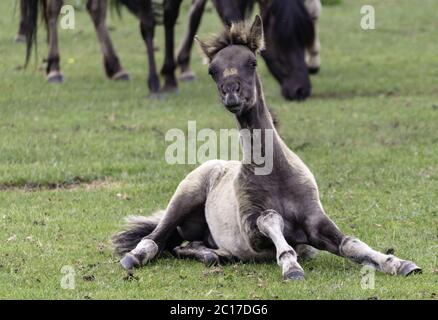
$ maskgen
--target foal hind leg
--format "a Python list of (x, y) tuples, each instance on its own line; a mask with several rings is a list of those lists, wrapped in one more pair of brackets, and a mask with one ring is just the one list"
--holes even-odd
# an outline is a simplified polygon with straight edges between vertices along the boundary
[(194, 259), (203, 262), (206, 266), (210, 266), (219, 264), (220, 260), (219, 256), (214, 249), (206, 247), (202, 241), (194, 241), (187, 244), (175, 247), (173, 250), (174, 255), (179, 258)]
[(363, 242), (356, 238), (344, 235), (332, 221), (319, 208), (315, 213), (311, 214), (305, 223), (305, 228), (309, 238), (309, 244), (318, 249), (325, 250), (335, 254), (349, 259), (360, 264), (371, 266), (382, 272), (394, 275), (409, 275), (413, 273), (421, 272), (421, 269), (411, 261), (403, 260), (395, 256), (384, 254), (373, 249)]
[(177, 64), (180, 69), (181, 73), (179, 79), (182, 81), (189, 81), (195, 79), (195, 75), (192, 71), (190, 67), (190, 53), (193, 45), (194, 37), (199, 27), (204, 10), (206, 2), (206, 0), (193, 0), (189, 13), (189, 21), (188, 28), (185, 34), (177, 55)]
[(306, 61), (308, 68), (309, 74), (315, 74), (319, 72), (321, 62), (320, 61), (320, 49), (321, 47), (319, 38), (318, 25), (318, 20), (320, 16), (322, 8), (320, 0), (306, 0), (305, 3), (306, 8), (313, 21), (314, 25), (315, 32), (315, 36), (314, 40), (312, 44), (306, 51)]
[(97, 35), (100, 45), (104, 60), (104, 64), (105, 70), (107, 77), (113, 80), (129, 80), (129, 75), (122, 67), (119, 59), (116, 53), (111, 40), (106, 24), (107, 4), (107, 0), (88, 0), (86, 6), (89, 13), (92, 19)]
[(276, 256), (278, 265), (282, 268), (282, 273), (285, 280), (299, 280), (304, 279), (304, 271), (297, 261), (297, 255), (293, 248), (288, 244), (283, 234), (284, 224), (282, 216), (274, 210), (266, 210), (258, 217), (256, 222), (258, 228), (263, 235), (271, 239), (275, 246), (276, 250)]
[(58, 18), (63, 2), (62, 0), (53, 0), (47, 2), (46, 11), (48, 35), (49, 48), (49, 52), (47, 60), (46, 77), (47, 81), (51, 83), (59, 83), (63, 82), (64, 78), (60, 70), (60, 58), (58, 45), (58, 41), (57, 24)]
[(190, 173), (179, 185), (175, 193), (169, 203), (165, 214), (153, 232), (143, 238), (132, 252), (127, 253), (121, 261), (122, 266), (126, 269), (131, 269), (143, 265), (157, 256), (166, 246), (169, 236), (192, 215), (197, 213), (205, 203), (209, 186), (209, 178), (213, 169), (216, 167), (216, 161), (208, 161)]

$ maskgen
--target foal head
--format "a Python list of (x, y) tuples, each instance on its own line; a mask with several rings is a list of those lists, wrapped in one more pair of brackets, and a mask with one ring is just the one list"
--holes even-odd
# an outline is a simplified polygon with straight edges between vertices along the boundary
[(261, 18), (257, 15), (250, 29), (243, 23), (232, 24), (231, 27), (225, 29), (223, 33), (208, 43), (197, 40), (202, 50), (209, 60), (209, 73), (216, 83), (222, 102), (229, 111), (233, 113), (240, 114), (244, 113), (253, 107), (257, 101), (256, 74), (256, 68), (257, 64), (256, 55), (264, 47), (263, 28)]

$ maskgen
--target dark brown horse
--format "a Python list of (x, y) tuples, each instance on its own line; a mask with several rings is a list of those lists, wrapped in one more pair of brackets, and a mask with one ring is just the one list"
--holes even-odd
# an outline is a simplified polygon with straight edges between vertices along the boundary
[[(48, 82), (58, 83), (62, 82), (64, 78), (60, 68), (60, 56), (58, 46), (57, 21), (64, 0), (21, 0), (22, 21), (24, 34), (27, 44), (26, 65), (29, 60), (32, 46), (36, 39), (38, 11), (42, 13), (47, 27), (49, 49), (46, 72)], [(108, 0), (87, 0), (86, 7), (93, 21), (103, 56), (105, 72), (108, 78), (114, 80), (129, 80), (129, 74), (124, 70), (112, 43), (106, 24), (106, 17), (108, 5)], [(149, 68), (148, 85), (151, 93), (157, 93), (160, 89), (160, 82), (155, 62), (153, 38), (156, 24), (157, 9), (152, 0), (115, 0), (116, 4), (123, 5), (140, 20), (140, 30), (147, 49)], [(182, 0), (164, 0), (159, 5), (163, 19), (166, 40), (165, 59), (161, 72), (164, 77), (165, 81), (162, 91), (173, 91), (177, 85), (174, 73), (175, 65), (173, 50), (174, 36), (174, 28)]]
[[(291, 100), (302, 100), (308, 97), (311, 92), (309, 73), (316, 73), (319, 69), (319, 41), (315, 34), (316, 23), (321, 10), (320, 0), (258, 0), (268, 43), (267, 49), (261, 53), (270, 71), (281, 85), (282, 93), (285, 98)], [(206, 2), (206, 0), (193, 0), (189, 16), (189, 26), (177, 56), (177, 62), (181, 70), (181, 80), (189, 80), (195, 78), (189, 67), (190, 54), (193, 43), (193, 38), (196, 33), (200, 23)], [(242, 0), (212, 0), (219, 15), (224, 24), (229, 26), (233, 22), (244, 20), (251, 10), (254, 1)]]

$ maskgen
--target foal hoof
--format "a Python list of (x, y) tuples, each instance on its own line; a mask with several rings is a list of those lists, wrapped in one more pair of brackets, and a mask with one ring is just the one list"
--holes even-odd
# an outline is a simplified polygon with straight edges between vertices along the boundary
[(403, 261), (398, 271), (398, 274), (402, 275), (407, 276), (415, 274), (421, 274), (423, 270), (414, 263), (410, 261)]
[(304, 274), (304, 272), (300, 270), (296, 270), (289, 272), (283, 275), (284, 279), (284, 280), (288, 281), (289, 280), (295, 280), (293, 281), (303, 280), (305, 279)]
[(63, 83), (64, 81), (64, 77), (62, 73), (58, 71), (51, 71), (47, 76), (46, 78), (47, 82), (56, 84), (57, 83)]
[(111, 77), (111, 80), (118, 81), (129, 81), (130, 79), (130, 74), (123, 70), (120, 70)]
[(311, 74), (313, 75), (319, 73), (320, 69), (320, 67), (308, 67), (308, 71), (310, 75)]
[(196, 79), (196, 75), (191, 71), (190, 70), (188, 71), (182, 72), (179, 77), (179, 80), (183, 82), (187, 82), (192, 81)]
[(120, 263), (125, 270), (131, 270), (140, 266), (140, 262), (136, 257), (129, 253), (128, 253), (121, 259)]
[(219, 263), (219, 257), (215, 254), (212, 252), (207, 252), (209, 253), (205, 253), (203, 257), (203, 261), (205, 265), (205, 266), (209, 267), (211, 266), (218, 265)]

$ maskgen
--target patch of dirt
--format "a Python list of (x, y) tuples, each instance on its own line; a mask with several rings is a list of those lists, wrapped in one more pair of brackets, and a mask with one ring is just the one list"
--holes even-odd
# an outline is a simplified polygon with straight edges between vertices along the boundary
[(91, 191), (95, 190), (116, 188), (120, 186), (120, 182), (116, 181), (112, 181), (111, 179), (95, 180), (92, 181), (86, 180), (80, 177), (76, 177), (70, 181), (66, 182), (46, 183), (43, 184), (30, 182), (24, 184), (4, 183), (0, 183), (0, 191), (16, 191), (31, 192), (49, 190), (75, 190), (83, 188), (87, 191)]

